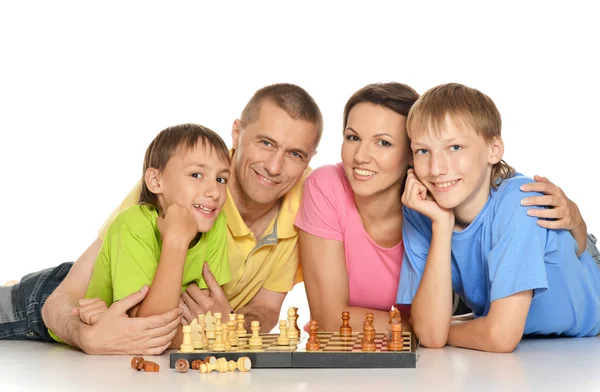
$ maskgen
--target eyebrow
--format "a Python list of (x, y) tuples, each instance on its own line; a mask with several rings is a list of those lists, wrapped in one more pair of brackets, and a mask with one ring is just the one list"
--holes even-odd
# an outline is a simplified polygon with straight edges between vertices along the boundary
[[(387, 136), (394, 140), (396, 139), (391, 135), (387, 133), (379, 133), (372, 136), (374, 137)], [(346, 130), (347, 131), (349, 130), (353, 132), (358, 134), (358, 132), (356, 130), (351, 127), (347, 127)]]
[[(257, 134), (256, 137), (258, 139), (266, 140), (277, 146), (278, 144), (276, 141), (269, 137), (265, 135), (259, 134)], [(308, 152), (305, 151), (305, 150), (297, 148), (294, 148), (288, 151), (295, 152), (296, 152), (302, 155), (304, 156), (302, 157), (308, 157)]]
[[(208, 165), (200, 163), (191, 163), (186, 166), (191, 167), (199, 167), (203, 169), (207, 169), (208, 167)], [(219, 173), (225, 173), (230, 174), (230, 172), (231, 172), (229, 168), (227, 168), (220, 170)]]

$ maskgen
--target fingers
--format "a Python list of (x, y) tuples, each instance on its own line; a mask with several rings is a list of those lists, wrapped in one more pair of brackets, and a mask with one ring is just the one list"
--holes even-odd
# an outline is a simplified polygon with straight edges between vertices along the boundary
[[(175, 319), (164, 325), (154, 328), (146, 330), (145, 334), (150, 340), (154, 338), (159, 338), (163, 337), (169, 341), (174, 338), (178, 330), (180, 323), (178, 319)], [(155, 345), (160, 347), (161, 343), (160, 342)]]
[(561, 208), (549, 209), (539, 209), (533, 208), (527, 210), (527, 215), (531, 216), (548, 219), (563, 219), (566, 215), (565, 210)]
[(563, 220), (557, 220), (555, 221), (541, 219), (537, 221), (537, 224), (542, 227), (549, 229), (559, 229), (563, 228)]
[(128, 310), (142, 301), (145, 297), (148, 292), (148, 286), (144, 285), (141, 290), (137, 291), (122, 299), (112, 304), (108, 311), (114, 312), (118, 314), (125, 314)]
[(78, 302), (80, 307), (82, 307), (99, 302), (105, 303), (104, 302), (102, 299), (98, 298), (83, 298), (85, 299), (80, 299)]
[(558, 207), (562, 207), (566, 206), (566, 199), (557, 196), (551, 195), (545, 195), (543, 196), (536, 196), (525, 198), (521, 200), (521, 205), (528, 206), (543, 206)]
[[(182, 323), (183, 325), (190, 324), (195, 317), (193, 316), (189, 306), (187, 305), (183, 299), (180, 299), (180, 305), (179, 305), (183, 310), (182, 319)], [(186, 295), (185, 291), (182, 296), (183, 298), (183, 295)]]
[(80, 316), (79, 307), (74, 307), (71, 312), (72, 316), (78, 317)]
[(213, 296), (222, 296), (223, 292), (219, 284), (210, 270), (209, 264), (205, 261), (203, 268), (203, 277), (206, 284), (208, 288)]
[(135, 318), (133, 321), (136, 323), (136, 327), (145, 331), (151, 330), (173, 324), (180, 325), (181, 317), (183, 313), (183, 309), (178, 307), (174, 309), (159, 315), (144, 317)]

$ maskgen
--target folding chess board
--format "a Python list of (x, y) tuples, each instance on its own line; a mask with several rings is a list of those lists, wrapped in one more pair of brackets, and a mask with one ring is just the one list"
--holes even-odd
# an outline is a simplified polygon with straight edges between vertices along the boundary
[(174, 369), (176, 360), (183, 358), (191, 362), (197, 359), (203, 359), (207, 356), (223, 357), (228, 360), (236, 360), (241, 357), (246, 356), (250, 358), (253, 368), (415, 368), (417, 357), (417, 343), (412, 333), (403, 331), (403, 351), (388, 351), (386, 343), (383, 338), (384, 333), (377, 333), (375, 339), (376, 351), (370, 352), (362, 352), (361, 345), (362, 333), (354, 333), (350, 336), (342, 336), (335, 332), (317, 332), (320, 342), (320, 351), (306, 351), (305, 346), (309, 336), (303, 333), (298, 344), (286, 346), (278, 346), (276, 341), (279, 334), (260, 334), (263, 344), (262, 349), (251, 349), (248, 345), (249, 334), (239, 338), (239, 346), (236, 351), (216, 352), (209, 350), (196, 350), (192, 353), (170, 352), (170, 367)]

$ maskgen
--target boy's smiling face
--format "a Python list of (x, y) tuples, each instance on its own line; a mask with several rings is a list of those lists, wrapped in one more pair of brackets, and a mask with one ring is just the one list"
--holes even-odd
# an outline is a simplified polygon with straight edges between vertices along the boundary
[(215, 148), (206, 143), (199, 142), (192, 148), (179, 148), (168, 161), (164, 169), (157, 176), (160, 192), (157, 192), (158, 198), (162, 211), (166, 211), (168, 206), (174, 204), (187, 208), (198, 224), (198, 232), (205, 232), (209, 231), (224, 204), (227, 194), (227, 184), (230, 174), (229, 163), (220, 156)]
[(415, 172), (418, 178), (429, 191), (435, 200), (441, 207), (454, 210), (457, 221), (469, 223), (474, 219), (485, 204), (488, 198), (490, 190), (490, 181), (492, 166), (501, 160), (503, 152), (503, 146), (500, 137), (488, 142), (463, 122), (449, 120), (447, 116), (443, 127), (438, 130), (430, 129), (411, 133), (411, 147), (413, 154)]

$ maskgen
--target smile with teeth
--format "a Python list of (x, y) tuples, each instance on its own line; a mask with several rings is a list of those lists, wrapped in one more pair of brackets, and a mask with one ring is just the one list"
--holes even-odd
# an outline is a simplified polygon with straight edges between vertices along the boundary
[(375, 172), (368, 170), (364, 169), (354, 168), (353, 171), (357, 174), (361, 176), (365, 176), (370, 177), (376, 174)]
[(459, 180), (452, 180), (454, 181), (441, 182), (437, 183), (433, 183), (435, 187), (445, 189), (443, 188), (448, 188), (456, 184)]
[(197, 209), (199, 211), (204, 214), (211, 214), (214, 210), (199, 204), (193, 204), (193, 207)]
[(263, 181), (269, 184), (277, 184), (276, 182), (269, 179), (257, 173), (261, 181)]

